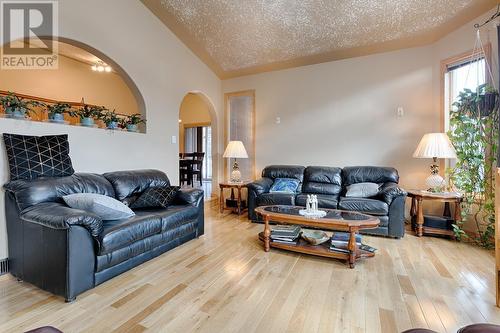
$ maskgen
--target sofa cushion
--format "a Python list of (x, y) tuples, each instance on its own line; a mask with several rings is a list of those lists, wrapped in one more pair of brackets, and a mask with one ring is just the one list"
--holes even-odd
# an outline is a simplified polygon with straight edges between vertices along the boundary
[(103, 220), (115, 220), (128, 218), (136, 214), (128, 207), (119, 201), (111, 197), (99, 194), (91, 193), (76, 193), (64, 196), (63, 195), (63, 200), (69, 207), (89, 212), (96, 215)]
[(19, 208), (21, 210), (33, 205), (44, 202), (62, 202), (62, 197), (66, 195), (77, 193), (96, 193), (112, 197), (116, 196), (114, 190), (110, 182), (102, 176), (97, 174), (79, 173), (66, 177), (56, 177), (40, 178), (32, 180), (21, 180), (11, 181), (3, 187), (14, 194)]
[(312, 194), (327, 194), (334, 195), (337, 200), (338, 196), (341, 191), (342, 180), (341, 177), (341, 169), (336, 167), (309, 166), (305, 169), (304, 173), (304, 177), (302, 189), (302, 192)]
[(257, 197), (257, 206), (276, 205), (295, 205), (295, 194), (287, 193), (263, 193)]
[(132, 203), (130, 207), (134, 209), (141, 208), (165, 208), (169, 206), (173, 203), (178, 192), (180, 188), (179, 186), (155, 186), (147, 189)]
[(388, 215), (389, 208), (386, 202), (374, 199), (364, 198), (351, 198), (341, 197), (339, 203), (338, 208), (342, 210), (356, 211), (373, 215), (379, 215), (381, 216)]
[[(112, 221), (104, 221), (103, 226), (103, 231), (100, 236), (101, 249), (100, 247), (99, 255), (103, 255), (124, 247), (135, 242), (149, 237), (158, 233), (164, 233), (169, 231), (194, 222), (198, 218), (199, 208), (192, 205), (172, 205), (167, 208), (145, 209), (141, 209), (135, 210), (136, 216), (128, 219)], [(123, 236), (123, 240), (119, 238)]]
[(291, 178), (298, 179), (301, 183), (303, 180), (304, 168), (303, 166), (289, 165), (272, 165), (264, 168), (262, 172), (262, 177), (270, 178), (274, 180), (274, 179), (279, 178)]
[(298, 179), (286, 178), (276, 178), (273, 183), (269, 191), (271, 193), (291, 193), (293, 194), (297, 192), (297, 189), (300, 183)]
[(170, 229), (178, 227), (184, 224), (189, 223), (196, 219), (197, 219), (199, 211), (196, 206), (190, 205), (172, 205), (167, 208), (158, 208), (144, 209), (136, 210), (137, 213), (154, 215), (160, 218), (161, 224), (161, 232), (164, 232)]
[(345, 195), (346, 197), (350, 197), (367, 198), (376, 196), (379, 192), (380, 185), (376, 183), (364, 182), (362, 183), (358, 183), (347, 186), (347, 191)]
[[(334, 195), (333, 195), (316, 194), (318, 201), (318, 207), (320, 208), (324, 208), (337, 209), (338, 203), (337, 199), (338, 197)], [(298, 206), (306, 206), (307, 198), (307, 194), (309, 193), (301, 193), (303, 194), (298, 194), (295, 199), (295, 204)]]
[(398, 183), (399, 177), (397, 170), (391, 167), (363, 166), (354, 166), (352, 167), (345, 167), (342, 169), (343, 183), (344, 187), (353, 184), (365, 182), (378, 183), (384, 183), (389, 182)]
[(112, 172), (103, 174), (103, 175), (112, 185), (115, 191), (117, 200), (123, 200), (135, 194), (141, 193), (150, 187), (159, 186), (169, 186), (170, 182), (166, 174), (158, 170), (136, 170)]
[(98, 254), (101, 255), (111, 252), (129, 245), (139, 240), (144, 239), (152, 235), (160, 233), (162, 228), (161, 218), (157, 215), (146, 212), (137, 211), (135, 216), (127, 219), (103, 221), (103, 230), (99, 237), (100, 248)]
[(3, 133), (3, 136), (6, 149), (10, 172), (10, 180), (23, 179), (34, 179), (40, 177), (59, 177), (72, 175), (74, 171), (69, 153), (68, 135), (32, 136)]

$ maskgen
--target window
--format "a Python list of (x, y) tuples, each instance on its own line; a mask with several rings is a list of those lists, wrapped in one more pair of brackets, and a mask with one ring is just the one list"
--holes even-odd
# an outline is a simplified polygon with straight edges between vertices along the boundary
[(459, 93), (465, 89), (469, 89), (475, 91), (478, 86), (486, 83), (486, 63), (483, 55), (478, 59), (473, 60), (469, 58), (465, 61), (450, 64), (446, 66), (446, 71), (444, 75), (445, 93), (445, 120), (444, 127), (445, 131), (450, 130), (449, 120), (450, 112), (453, 108), (453, 104), (457, 99)]
[[(464, 89), (469, 89), (476, 92), (477, 87), (487, 82), (487, 76), (486, 59), (490, 59), (491, 45), (487, 44), (484, 48), (484, 52), (477, 53), (472, 56), (472, 51), (445, 60), (441, 63), (442, 85), (442, 104), (443, 108), (442, 121), (442, 130), (445, 132), (453, 131), (450, 125), (450, 114), (454, 108), (452, 104), (456, 102), (459, 95)], [(441, 169), (443, 169), (456, 166), (456, 160), (451, 159), (447, 159)], [(478, 146), (478, 154), (480, 154), (483, 148)]]
[[(225, 94), (225, 116), (226, 136), (225, 138), (226, 146), (229, 141), (237, 140), (242, 141), (248, 155), (247, 159), (238, 159), (239, 167), (243, 180), (255, 179), (255, 92), (251, 89), (250, 91), (234, 92)], [(225, 173), (227, 176), (230, 172), (232, 163), (228, 158), (225, 162)]]

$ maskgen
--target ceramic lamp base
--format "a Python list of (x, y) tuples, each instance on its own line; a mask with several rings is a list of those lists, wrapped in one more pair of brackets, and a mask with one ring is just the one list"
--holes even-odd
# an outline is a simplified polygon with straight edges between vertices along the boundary
[(445, 181), (443, 177), (442, 177), (438, 174), (433, 174), (426, 178), (426, 185), (431, 192), (440, 192), (444, 190), (445, 186)]
[(241, 182), (241, 171), (240, 173), (239, 169), (233, 169), (230, 176), (230, 181), (233, 182)]

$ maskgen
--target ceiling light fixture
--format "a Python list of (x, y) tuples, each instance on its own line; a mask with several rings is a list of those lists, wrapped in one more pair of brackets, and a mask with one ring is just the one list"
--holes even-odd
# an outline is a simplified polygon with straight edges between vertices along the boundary
[(98, 62), (91, 66), (92, 71), (102, 72), (106, 72), (108, 73), (112, 72), (112, 68), (108, 65), (101, 61)]

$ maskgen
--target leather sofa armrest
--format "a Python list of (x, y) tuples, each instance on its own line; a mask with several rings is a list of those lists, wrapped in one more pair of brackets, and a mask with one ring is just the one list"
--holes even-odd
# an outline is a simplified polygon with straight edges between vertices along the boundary
[(176, 205), (177, 204), (187, 204), (195, 206), (198, 206), (200, 201), (203, 201), (204, 191), (200, 189), (196, 189), (192, 188), (193, 189), (180, 189), (177, 193), (175, 200)]
[(102, 232), (103, 226), (102, 220), (97, 216), (88, 212), (71, 208), (61, 203), (53, 202), (47, 202), (34, 205), (27, 208), (20, 213), (20, 218), (24, 221), (41, 225), (53, 229), (68, 229), (70, 226), (75, 225), (83, 226), (95, 238)]
[(262, 178), (257, 180), (247, 185), (248, 189), (248, 191), (252, 191), (257, 195), (269, 192), (270, 189), (273, 183), (273, 180), (269, 178), (265, 177)]
[(391, 182), (386, 182), (388, 183), (384, 183), (380, 189), (379, 193), (379, 197), (389, 205), (391, 205), (391, 204), (396, 197), (402, 196), (406, 196), (407, 192), (400, 188), (397, 183)]

